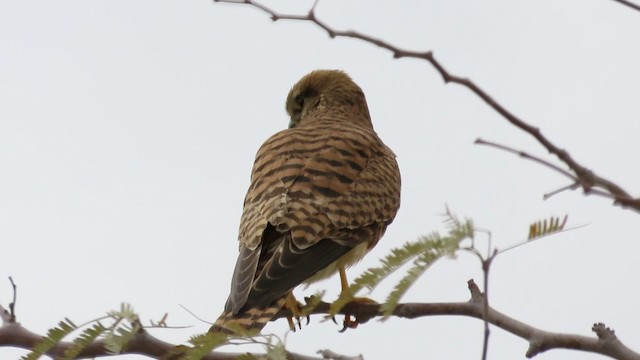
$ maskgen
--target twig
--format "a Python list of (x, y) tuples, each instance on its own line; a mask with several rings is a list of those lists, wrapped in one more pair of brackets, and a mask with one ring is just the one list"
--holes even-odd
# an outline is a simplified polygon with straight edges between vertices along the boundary
[(482, 360), (486, 360), (487, 359), (489, 340), (490, 332), (488, 316), (489, 310), (489, 273), (491, 264), (498, 252), (494, 250), (493, 254), (486, 259), (482, 260), (483, 280), (483, 285), (484, 289), (483, 298), (483, 311), (484, 333), (483, 339)]
[(492, 233), (488, 230), (482, 230), (476, 229), (476, 231), (486, 233), (488, 237), (487, 246), (487, 256), (484, 255), (472, 245), (471, 247), (461, 249), (467, 251), (473, 254), (480, 260), (483, 272), (483, 293), (474, 293), (472, 290), (472, 296), (471, 301), (482, 301), (483, 311), (483, 326), (484, 330), (483, 337), (483, 345), (481, 355), (481, 360), (486, 360), (487, 358), (490, 333), (489, 322), (487, 316), (489, 309), (489, 275), (490, 267), (494, 258), (498, 255), (498, 251), (492, 248)]
[(572, 184), (564, 186), (560, 188), (550, 192), (543, 195), (543, 200), (546, 200), (553, 196), (554, 196), (562, 192), (569, 190), (574, 190), (579, 187), (579, 183), (572, 183)]
[(212, 325), (212, 323), (203, 319), (181, 304), (179, 304), (179, 306), (193, 317), (199, 321), (206, 324), (211, 325)]
[[(358, 39), (390, 51), (394, 58), (415, 58), (424, 60), (430, 63), (441, 76), (444, 82), (458, 84), (470, 90), (513, 125), (534, 137), (548, 151), (556, 156), (574, 172), (585, 194), (594, 194), (594, 190), (602, 190), (614, 199), (614, 204), (625, 208), (630, 208), (640, 212), (640, 198), (633, 198), (623, 189), (612, 181), (597, 175), (592, 171), (575, 161), (568, 152), (558, 147), (546, 138), (539, 129), (527, 123), (509, 111), (486, 92), (471, 80), (449, 73), (442, 64), (434, 56), (432, 51), (413, 51), (402, 49), (372, 36), (351, 30), (336, 30), (317, 18), (316, 13), (317, 0), (306, 15), (282, 14), (254, 0), (213, 0), (215, 2), (250, 5), (270, 15), (272, 21), (287, 20), (311, 22), (322, 29), (332, 38), (341, 37)], [(615, 0), (633, 8), (632, 4), (622, 0)]]
[(635, 10), (640, 11), (640, 5), (638, 5), (630, 1), (624, 0), (612, 0), (614, 1), (626, 6), (627, 6)]
[(364, 360), (364, 358), (362, 355), (352, 356), (347, 356), (339, 354), (336, 353), (330, 350), (320, 350), (316, 352), (321, 355), (323, 359), (336, 360)]
[(529, 154), (523, 151), (512, 148), (504, 145), (478, 138), (474, 142), (474, 144), (490, 146), (501, 150), (515, 154), (523, 158), (536, 162), (545, 166), (563, 175), (576, 182), (579, 182), (579, 179), (572, 174), (565, 170), (547, 161), (535, 156)]
[(9, 304), (10, 314), (9, 322), (15, 322), (16, 320), (16, 316), (15, 309), (17, 302), (17, 286), (13, 280), (11, 276), (9, 276), (9, 280), (12, 286), (13, 292), (13, 299), (11, 303)]
[(590, 224), (582, 224), (584, 225), (579, 225), (564, 229), (555, 231), (552, 233), (543, 235), (537, 237), (533, 240), (528, 239), (514, 244), (509, 246), (502, 249), (497, 249), (497, 255), (504, 253), (522, 246), (549, 236), (554, 235), (561, 233), (578, 229), (584, 227), (588, 226)]

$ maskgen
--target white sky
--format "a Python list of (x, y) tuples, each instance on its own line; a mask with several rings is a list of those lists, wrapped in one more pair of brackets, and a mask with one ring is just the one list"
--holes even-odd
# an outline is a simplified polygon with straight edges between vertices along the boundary
[[(496, 150), (471, 144), (478, 136), (545, 156), (545, 151), (465, 89), (444, 83), (425, 61), (392, 59), (388, 52), (355, 40), (331, 39), (309, 23), (271, 22), (266, 15), (248, 7), (213, 4), (209, 0), (67, 1), (0, 1), (0, 301), (5, 307), (11, 300), (10, 274), (19, 285), (17, 317), (29, 329), (42, 333), (65, 317), (81, 323), (129, 301), (146, 321), (169, 313), (169, 325), (194, 325), (187, 330), (152, 330), (153, 335), (177, 343), (209, 328), (181, 309), (179, 303), (212, 322), (222, 310), (237, 252), (237, 225), (255, 151), (267, 137), (288, 125), (283, 103), (289, 89), (303, 75), (316, 68), (340, 68), (350, 73), (366, 93), (377, 132), (397, 154), (403, 177), (402, 209), (378, 247), (351, 273), (353, 278), (395, 246), (442, 227), (440, 215), (446, 206), (492, 232), (495, 246), (503, 248), (526, 238), (528, 224), (544, 217), (570, 215), (570, 226), (590, 225), (527, 245), (496, 259), (491, 275), (491, 304), (499, 310), (542, 329), (588, 335), (593, 322), (604, 321), (631, 347), (640, 351), (638, 319), (638, 214), (613, 207), (605, 200), (568, 191), (543, 202), (542, 195), (568, 184), (566, 180), (548, 169)], [(640, 14), (609, 0), (479, 1), (320, 1), (318, 16), (335, 27), (356, 29), (410, 49), (432, 51), (452, 73), (469, 77), (517, 115), (535, 125), (578, 160), (637, 195), (640, 176), (638, 164), (640, 121)], [(370, 323), (340, 335), (336, 325), (314, 316), (309, 326), (287, 338), (288, 349), (310, 355), (325, 347), (347, 355), (363, 354), (367, 360), (422, 357), (452, 359), (481, 358), (482, 322), (468, 318), (438, 317)], [(462, 254), (455, 260), (444, 260), (432, 268), (404, 299), (413, 302), (468, 300), (467, 279), (481, 280), (480, 265), (471, 255)], [(524, 358), (526, 342), (500, 330), (491, 332), (490, 359)], [(541, 355), (540, 359), (600, 359), (597, 355), (555, 350)], [(311, 2), (273, 1), (268, 4), (283, 12), (306, 12)], [(301, 295), (327, 288), (331, 300), (339, 289), (337, 278), (314, 285)], [(264, 331), (285, 334), (286, 321), (270, 324)], [(0, 359), (17, 358), (23, 351), (1, 348)], [(393, 282), (371, 295), (382, 301)]]

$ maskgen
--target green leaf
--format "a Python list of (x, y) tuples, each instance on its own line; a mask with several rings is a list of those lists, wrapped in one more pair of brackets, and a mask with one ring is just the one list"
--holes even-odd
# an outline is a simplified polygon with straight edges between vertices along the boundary
[(89, 345), (96, 339), (107, 331), (108, 329), (103, 326), (100, 322), (98, 322), (92, 326), (86, 329), (74, 340), (72, 346), (65, 350), (64, 354), (58, 360), (69, 360), (73, 359), (85, 348)]
[(188, 341), (194, 346), (185, 349), (184, 354), (181, 358), (181, 360), (198, 360), (208, 354), (216, 348), (226, 343), (228, 339), (228, 335), (220, 332), (214, 333), (207, 333), (194, 336)]
[(402, 298), (408, 290), (424, 273), (429, 267), (442, 257), (452, 255), (458, 249), (461, 242), (468, 237), (466, 231), (453, 231), (449, 237), (433, 239), (425, 239), (425, 241), (431, 243), (432, 246), (417, 256), (413, 263), (413, 266), (408, 270), (406, 274), (387, 297), (384, 304), (382, 304), (381, 309), (384, 315), (383, 320), (390, 316)]
[(363, 289), (371, 291), (385, 279), (409, 262), (413, 260), (413, 265), (402, 279), (388, 296), (382, 307), (385, 316), (390, 315), (406, 292), (433, 263), (444, 256), (454, 256), (462, 241), (467, 238), (473, 239), (475, 229), (472, 220), (468, 219), (461, 220), (447, 208), (444, 215), (448, 233), (443, 237), (437, 232), (422, 236), (418, 240), (405, 243), (402, 247), (394, 249), (380, 261), (381, 266), (370, 268), (354, 280), (348, 291), (343, 291), (339, 297), (330, 307), (330, 314), (334, 315), (347, 304)]
[(281, 342), (276, 343), (278, 344), (268, 346), (266, 355), (269, 360), (287, 360), (287, 352), (285, 347), (283, 343)]
[[(330, 314), (335, 315), (343, 307), (352, 300), (354, 296), (364, 288), (372, 290), (387, 277), (393, 273), (424, 250), (426, 243), (420, 239), (416, 241), (409, 241), (399, 248), (392, 249), (390, 253), (380, 260), (382, 266), (370, 268), (363, 273), (357, 278), (353, 282), (348, 291), (343, 291), (335, 302), (330, 305)], [(435, 238), (440, 236), (436, 233), (429, 235)]]
[(528, 241), (536, 240), (536, 239), (562, 231), (568, 220), (568, 215), (566, 214), (561, 222), (559, 217), (552, 217), (548, 219), (541, 220), (537, 222), (531, 224), (529, 230)]
[(142, 328), (138, 321), (131, 323), (131, 325), (123, 324), (120, 325), (105, 336), (105, 348), (110, 352), (114, 354), (118, 354), (125, 350), (134, 337), (140, 332)]
[(45, 354), (63, 339), (67, 335), (73, 331), (77, 328), (75, 324), (70, 320), (65, 318), (65, 320), (59, 322), (58, 327), (56, 327), (49, 329), (46, 336), (37, 343), (35, 345), (30, 353), (26, 355), (21, 358), (23, 360), (35, 360), (39, 358)]
[(125, 319), (132, 323), (138, 321), (138, 316), (135, 312), (130, 304), (126, 303), (121, 303), (120, 310), (113, 310), (107, 313), (108, 315), (114, 318), (119, 319)]

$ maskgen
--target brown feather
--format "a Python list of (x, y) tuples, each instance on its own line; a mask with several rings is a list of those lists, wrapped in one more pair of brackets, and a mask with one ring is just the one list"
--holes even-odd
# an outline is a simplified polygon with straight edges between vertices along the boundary
[(357, 261), (376, 244), (394, 218), (400, 203), (400, 176), (394, 153), (379, 139), (372, 127), (364, 95), (358, 86), (344, 73), (337, 71), (319, 70), (305, 76), (290, 92), (286, 105), (294, 127), (273, 135), (258, 150), (252, 171), (251, 184), (246, 194), (240, 227), (240, 252), (232, 280), (231, 292), (223, 313), (212, 329), (223, 329), (225, 323), (236, 322), (247, 328), (261, 328), (269, 314), (275, 314), (282, 305), (284, 296), (302, 282), (314, 281), (333, 274), (339, 266), (349, 266)]

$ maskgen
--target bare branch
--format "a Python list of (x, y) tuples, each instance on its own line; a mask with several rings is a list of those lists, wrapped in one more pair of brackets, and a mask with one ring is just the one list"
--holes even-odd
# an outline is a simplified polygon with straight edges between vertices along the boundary
[[(633, 198), (623, 189), (612, 181), (597, 175), (591, 170), (575, 161), (568, 152), (555, 145), (544, 136), (539, 129), (527, 123), (509, 111), (479, 86), (469, 79), (449, 73), (442, 64), (434, 56), (432, 51), (413, 51), (401, 49), (382, 40), (353, 30), (336, 30), (317, 18), (315, 11), (317, 4), (317, 0), (307, 15), (281, 14), (260, 3), (253, 0), (213, 0), (217, 2), (250, 5), (270, 15), (272, 21), (284, 20), (303, 21), (310, 22), (321, 28), (332, 38), (341, 37), (358, 39), (390, 51), (394, 58), (415, 58), (424, 60), (430, 63), (441, 76), (444, 82), (458, 84), (470, 90), (513, 125), (535, 138), (547, 151), (556, 156), (570, 168), (574, 173), (585, 194), (594, 194), (597, 190), (602, 190), (597, 194), (607, 193), (614, 200), (614, 204), (626, 208), (630, 208), (640, 212), (640, 198)], [(626, 5), (631, 6), (628, 2), (621, 0), (615, 0)]]
[(317, 353), (321, 355), (323, 359), (338, 360), (364, 360), (364, 358), (362, 355), (352, 356), (347, 356), (339, 354), (336, 353), (330, 350), (319, 350)]
[(630, 1), (624, 0), (612, 0), (626, 6), (635, 10), (640, 11), (640, 5), (638, 5)]
[[(509, 332), (528, 341), (530, 345), (526, 354), (528, 358), (550, 349), (569, 349), (586, 351), (605, 355), (616, 359), (635, 360), (640, 360), (640, 355), (627, 347), (616, 337), (610, 329), (602, 330), (603, 324), (595, 324), (593, 330), (598, 336), (597, 338), (544, 331), (510, 317), (488, 306), (486, 319), (491, 324)], [(397, 317), (411, 319), (428, 316), (445, 315), (454, 315), (471, 317), (483, 320), (485, 311), (484, 306), (484, 295), (474, 281), (470, 279), (468, 283), (471, 299), (466, 302), (438, 303), (407, 303), (398, 305), (392, 315)], [(340, 314), (348, 313), (356, 317), (358, 322), (363, 323), (375, 317), (382, 316), (379, 304), (350, 303), (340, 310)], [(328, 314), (330, 304), (322, 301), (310, 314)], [(292, 315), (286, 310), (281, 310), (276, 316), (276, 319)]]
[(9, 276), (9, 280), (12, 286), (13, 292), (13, 299), (9, 306), (10, 313), (9, 322), (14, 322), (16, 321), (16, 317), (15, 310), (17, 299), (17, 286), (11, 276)]
[(543, 199), (546, 200), (553, 196), (554, 196), (562, 192), (569, 190), (574, 190), (578, 188), (579, 184), (578, 183), (573, 183), (569, 185), (566, 185), (558, 189), (552, 191), (543, 195)]
[(481, 145), (485, 145), (489, 146), (515, 154), (523, 158), (536, 162), (545, 166), (563, 175), (576, 182), (579, 182), (579, 179), (572, 174), (565, 170), (547, 161), (519, 150), (503, 145), (493, 142), (487, 141), (479, 138), (474, 141), (475, 144)]

